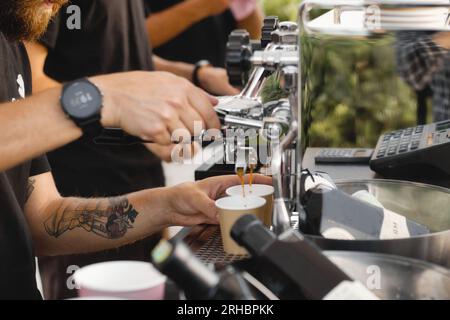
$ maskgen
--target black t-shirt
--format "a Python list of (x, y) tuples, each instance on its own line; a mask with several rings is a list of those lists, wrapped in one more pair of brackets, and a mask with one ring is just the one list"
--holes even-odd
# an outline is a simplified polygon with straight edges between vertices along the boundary
[[(35, 262), (31, 234), (23, 211), (26, 199), (26, 191), (29, 177), (44, 173), (50, 170), (47, 159), (43, 156), (4, 172), (0, 172), (0, 299), (37, 299), (41, 297), (36, 285), (35, 274)], [(31, 92), (31, 73), (27, 54), (22, 44), (8, 42), (0, 32), (0, 103), (21, 99)]]
[[(206, 18), (193, 25), (182, 33), (170, 41), (154, 50), (155, 54), (169, 60), (180, 61), (191, 63), (195, 63), (204, 59), (208, 60), (214, 65), (218, 67), (225, 67), (225, 62), (226, 44), (230, 33), (238, 26), (231, 12), (229, 10), (219, 15)], [(147, 13), (154, 13), (162, 11), (175, 5), (183, 1), (181, 0), (166, 0), (162, 1), (148, 0), (143, 0), (146, 6)]]
[[(74, 12), (67, 12), (67, 7), (63, 8), (58, 17), (50, 25), (47, 32), (40, 42), (49, 48), (49, 54), (44, 67), (48, 76), (61, 82), (70, 81), (87, 76), (134, 70), (153, 70), (152, 53), (145, 26), (145, 10), (141, 0), (72, 0), (69, 4), (79, 6), (81, 15), (81, 29), (71, 29), (67, 24)], [(142, 145), (124, 146), (100, 146), (87, 139), (81, 139), (60, 149), (48, 154), (57, 186), (61, 193), (66, 196), (114, 196), (147, 188), (163, 186), (164, 182), (161, 161)]]

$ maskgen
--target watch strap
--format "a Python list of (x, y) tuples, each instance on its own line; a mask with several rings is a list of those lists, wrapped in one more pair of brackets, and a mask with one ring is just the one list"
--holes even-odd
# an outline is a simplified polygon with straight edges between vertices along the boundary
[(211, 63), (207, 60), (202, 60), (198, 62), (195, 65), (192, 76), (193, 84), (199, 87), (201, 87), (200, 79), (199, 78), (199, 72), (202, 67), (207, 66), (211, 66)]
[(79, 126), (83, 132), (83, 136), (87, 137), (88, 138), (95, 138), (101, 135), (104, 129), (100, 122), (101, 118), (101, 115), (99, 115), (94, 118), (94, 117), (85, 122), (81, 122), (78, 124), (77, 122), (77, 126)]

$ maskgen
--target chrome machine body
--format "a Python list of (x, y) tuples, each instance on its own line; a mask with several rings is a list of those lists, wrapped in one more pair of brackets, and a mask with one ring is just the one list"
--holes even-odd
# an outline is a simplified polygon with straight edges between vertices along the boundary
[[(366, 13), (375, 12), (375, 22), (377, 8), (389, 10), (396, 9), (450, 7), (447, 1), (438, 0), (414, 1), (376, 0), (305, 0), (300, 7), (298, 24), (287, 22), (280, 23), (274, 16), (266, 19), (260, 48), (253, 45), (244, 31), (235, 31), (230, 37), (228, 48), (228, 70), (231, 81), (236, 85), (245, 85), (241, 94), (235, 97), (224, 97), (216, 108), (217, 113), (222, 116), (224, 128), (241, 129), (264, 129), (269, 144), (270, 162), (263, 165), (261, 172), (270, 174), (274, 177), (275, 197), (272, 229), (278, 235), (293, 225), (293, 221), (302, 217), (303, 211), (300, 201), (300, 181), (302, 170), (302, 155), (305, 148), (307, 135), (305, 123), (310, 107), (305, 99), (305, 69), (307, 68), (300, 45), (306, 37), (324, 36), (337, 41), (350, 38), (354, 41), (376, 38), (388, 33), (394, 34), (400, 31), (417, 30), (417, 26), (411, 25), (393, 26), (383, 23), (368, 23)], [(338, 181), (337, 186), (346, 192), (357, 187), (368, 191), (378, 198), (380, 194), (384, 194), (384, 199), (378, 199), (387, 207), (428, 226), (432, 233), (426, 236), (403, 239), (361, 241), (363, 240), (336, 240), (306, 235), (325, 250), (342, 250), (375, 252), (405, 256), (431, 262), (450, 267), (450, 216), (449, 212), (450, 192), (443, 188), (438, 190), (433, 187), (396, 181), (387, 183), (372, 181), (359, 182), (354, 181), (343, 184)], [(258, 147), (247, 143), (239, 143), (234, 138), (224, 142), (224, 157), (236, 159), (232, 171), (247, 167), (255, 162)], [(287, 98), (263, 103), (260, 93), (270, 75), (276, 76)], [(359, 11), (359, 23), (346, 24), (341, 18), (346, 11)], [(420, 206), (411, 199), (419, 199), (420, 193), (436, 199), (434, 205)], [(332, 18), (331, 22), (325, 25), (317, 24), (317, 11)], [(433, 25), (428, 29), (436, 31), (450, 31), (448, 19), (437, 26)]]
[[(279, 22), (276, 17), (267, 17), (264, 24), (261, 42), (256, 44), (251, 42), (248, 33), (242, 30), (237, 30), (230, 34), (227, 51), (227, 68), (230, 80), (235, 86), (245, 86), (238, 96), (220, 98), (220, 102), (216, 109), (217, 114), (221, 117), (225, 134), (223, 141), (223, 161), (227, 166), (228, 172), (231, 166), (233, 171), (246, 170), (252, 166), (258, 166), (260, 172), (276, 176), (277, 201), (281, 204), (282, 215), (275, 215), (283, 220), (278, 219), (273, 225), (284, 225), (284, 229), (290, 227), (288, 212), (295, 209), (295, 201), (297, 150), (296, 146), (297, 130), (297, 112), (298, 72), (299, 52), (297, 43), (298, 35), (298, 28), (296, 23), (290, 22)], [(262, 98), (262, 91), (267, 81), (272, 76), (280, 82), (285, 98), (263, 103)], [(205, 170), (209, 170), (211, 164), (207, 164)], [(203, 177), (197, 170), (197, 177)]]
[[(384, 253), (406, 256), (431, 262), (450, 267), (450, 193), (448, 189), (434, 187), (426, 185), (397, 181), (345, 181), (337, 184), (340, 189), (350, 194), (361, 189), (366, 190), (375, 196), (386, 206), (429, 227), (432, 233), (425, 236), (402, 239), (367, 241), (353, 240), (336, 240), (310, 236), (322, 249), (337, 250), (366, 251)], [(388, 13), (394, 10), (442, 9), (450, 11), (450, 5), (448, 1), (434, 0), (427, 1), (415, 0), (408, 1), (384, 0), (304, 0), (300, 8), (299, 15), (299, 38), (309, 37), (317, 39), (322, 37), (339, 41), (340, 38), (355, 41), (379, 38), (389, 34), (395, 36), (400, 32), (411, 32), (419, 30), (429, 32), (449, 32), (450, 28), (448, 16), (435, 23), (425, 24), (420, 27), (412, 23), (394, 24), (379, 12)], [(300, 101), (305, 94), (305, 80), (300, 76), (298, 89), (300, 100), (299, 119), (302, 119), (301, 110), (308, 112), (307, 101)], [(311, 13), (319, 11), (327, 13), (330, 17), (328, 23), (317, 23), (319, 19), (314, 19)], [(351, 24), (344, 22), (342, 17), (350, 12), (354, 18)], [(297, 141), (304, 141), (305, 130), (301, 130)], [(304, 68), (309, 68), (301, 62), (299, 73)]]
[[(370, 24), (365, 20), (355, 27), (341, 23), (341, 13), (347, 10), (365, 12), (369, 12), (375, 8), (391, 8), (444, 7), (450, 8), (448, 1), (410, 1), (374, 0), (339, 0), (335, 1), (321, 0), (304, 0), (300, 8), (298, 25), (290, 22), (279, 23), (275, 17), (266, 18), (261, 48), (254, 48), (244, 31), (236, 31), (230, 37), (228, 56), (228, 69), (230, 78), (234, 84), (245, 84), (242, 94), (235, 97), (224, 97), (216, 110), (223, 117), (225, 128), (265, 129), (269, 136), (270, 162), (264, 166), (274, 178), (275, 195), (273, 221), (273, 232), (280, 234), (292, 225), (292, 220), (302, 216), (302, 208), (299, 202), (300, 194), (299, 188), (302, 169), (302, 153), (305, 147), (302, 126), (304, 119), (301, 113), (305, 111), (303, 98), (304, 94), (302, 49), (298, 46), (304, 36), (324, 35), (336, 39), (340, 37), (359, 39), (365, 39), (388, 32), (395, 32), (415, 29), (410, 26), (394, 26), (391, 31), (388, 25)], [(426, 236), (406, 239), (366, 241), (352, 240), (337, 240), (308, 236), (325, 250), (343, 250), (366, 251), (401, 255), (433, 262), (450, 267), (450, 218), (447, 208), (450, 198), (450, 193), (442, 188), (439, 195), (441, 202), (423, 213), (425, 220), (419, 217), (417, 222), (426, 224), (434, 232)], [(235, 168), (246, 167), (254, 161), (256, 150), (247, 144), (241, 145), (234, 140), (230, 140), (225, 143), (225, 157), (232, 155), (237, 159)], [(355, 181), (353, 183), (370, 192), (374, 190), (400, 190), (409, 194), (405, 196), (406, 202), (412, 195), (423, 191), (424, 186), (412, 184), (406, 187), (404, 182), (391, 182), (387, 188), (385, 184), (367, 182), (362, 185)], [(288, 98), (263, 104), (261, 100), (261, 91), (269, 76), (275, 74)], [(316, 23), (310, 15), (316, 8), (333, 15), (332, 23), (324, 26)], [(405, 210), (396, 209), (407, 217), (414, 217), (416, 209), (404, 203)], [(450, 31), (448, 21), (437, 27), (433, 26), (434, 30)], [(347, 191), (353, 188), (347, 184), (339, 185)], [(446, 210), (436, 214), (436, 220), (432, 218), (435, 210)], [(378, 188), (366, 187), (373, 184)], [(396, 197), (395, 192), (391, 192), (392, 197)], [(438, 192), (430, 187), (429, 191)]]

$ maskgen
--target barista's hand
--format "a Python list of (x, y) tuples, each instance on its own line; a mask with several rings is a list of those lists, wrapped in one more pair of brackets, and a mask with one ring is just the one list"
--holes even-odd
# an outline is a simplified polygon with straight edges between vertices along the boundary
[(184, 79), (165, 72), (129, 72), (124, 73), (95, 77), (91, 79), (102, 91), (104, 95), (104, 106), (102, 110), (102, 124), (106, 127), (120, 127), (130, 134), (163, 145), (171, 145), (171, 134), (176, 130), (180, 129), (189, 131), (191, 135), (194, 134), (194, 125), (196, 121), (200, 122), (204, 128), (220, 128), (220, 122), (212, 106), (217, 103), (217, 99), (210, 96)]
[(230, 85), (228, 76), (226, 70), (221, 68), (217, 68), (210, 66), (204, 66), (198, 71), (198, 75), (201, 87), (212, 94), (220, 96), (231, 96), (239, 94), (239, 90)]
[(433, 41), (443, 48), (450, 50), (450, 32), (437, 32), (433, 37)]
[[(168, 205), (166, 217), (169, 225), (179, 226), (183, 226), (203, 224), (218, 224), (218, 212), (215, 206), (215, 200), (225, 195), (226, 190), (232, 186), (240, 184), (240, 179), (234, 175), (227, 176), (215, 177), (207, 179), (194, 183), (186, 183), (168, 189), (164, 196), (168, 197), (165, 200)], [(254, 180), (254, 184), (272, 184), (272, 178), (260, 175), (255, 175)]]
[(200, 10), (204, 17), (207, 17), (221, 14), (222, 13), (229, 8), (230, 4), (230, 0), (189, 0)]

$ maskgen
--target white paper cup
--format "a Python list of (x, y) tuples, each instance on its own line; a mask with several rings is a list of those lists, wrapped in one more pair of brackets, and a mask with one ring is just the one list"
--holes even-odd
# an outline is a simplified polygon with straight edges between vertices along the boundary
[(219, 218), (224, 251), (229, 254), (238, 255), (245, 255), (249, 253), (242, 247), (237, 244), (231, 237), (230, 233), (233, 226), (238, 219), (245, 215), (252, 214), (258, 217), (262, 221), (264, 217), (264, 207), (266, 203), (265, 199), (260, 197), (250, 196), (244, 197), (240, 196), (224, 197), (216, 201), (216, 206), (219, 211)]
[(134, 300), (164, 300), (166, 277), (153, 267), (150, 263), (135, 261), (114, 261), (95, 264), (82, 268), (75, 273), (74, 278), (76, 283), (79, 288), (79, 297), (110, 297)]
[[(266, 204), (264, 207), (264, 212), (263, 223), (268, 227), (272, 226), (273, 205), (274, 191), (274, 187), (269, 185), (253, 184), (252, 186), (248, 185), (244, 185), (245, 195), (248, 196), (255, 196), (264, 198), (266, 200)], [(228, 188), (225, 193), (229, 196), (242, 196), (243, 188), (242, 190), (242, 185), (239, 185)]]

